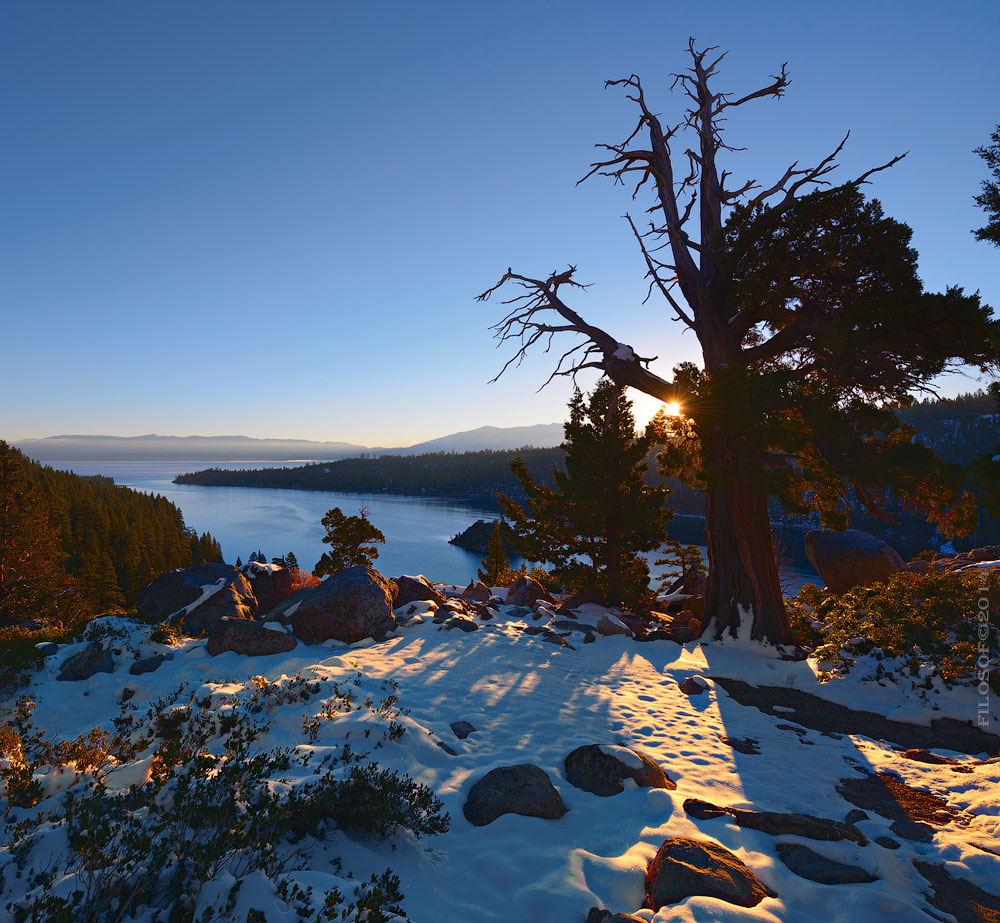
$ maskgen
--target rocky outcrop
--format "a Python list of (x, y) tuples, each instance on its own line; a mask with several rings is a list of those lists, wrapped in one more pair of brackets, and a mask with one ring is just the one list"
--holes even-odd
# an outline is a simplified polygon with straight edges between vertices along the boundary
[(743, 907), (754, 907), (766, 897), (777, 897), (776, 893), (770, 889), (734, 854), (717, 843), (686, 837), (672, 837), (665, 840), (647, 869), (645, 907), (657, 911), (663, 906), (680, 902), (691, 896), (713, 897)]
[(528, 763), (501, 767), (490, 771), (473, 785), (463, 807), (463, 813), (468, 821), (476, 826), (483, 826), (508, 813), (547, 819), (558, 819), (566, 813), (566, 808), (548, 776), (540, 767)]
[(213, 656), (229, 651), (248, 656), (263, 656), (291, 651), (296, 647), (295, 637), (283, 630), (270, 628), (259, 622), (242, 619), (222, 619), (211, 629), (206, 647), (208, 653)]
[(445, 601), (444, 595), (434, 588), (425, 576), (421, 575), (414, 576), (402, 575), (391, 579), (398, 589), (394, 605), (395, 608), (417, 601), (430, 601), (441, 606)]
[[(160, 576), (147, 587), (136, 601), (136, 608), (142, 617), (152, 620), (162, 620), (175, 614), (182, 620), (185, 630), (193, 634), (208, 630), (221, 618), (256, 618), (259, 610), (257, 600), (249, 582), (235, 567), (223, 564), (198, 564), (183, 570), (174, 570)], [(205, 587), (220, 586), (204, 598)], [(204, 597), (203, 603), (196, 602)]]
[(849, 840), (863, 846), (867, 844), (867, 839), (856, 827), (851, 824), (804, 814), (759, 811), (714, 805), (703, 800), (690, 798), (683, 803), (685, 813), (699, 820), (704, 820), (729, 815), (739, 827), (763, 832), (773, 836), (782, 835), (791, 835), (823, 841)]
[(245, 565), (244, 570), (254, 596), (258, 604), (258, 617), (262, 617), (293, 593), (291, 569), (284, 567), (278, 567), (256, 564)]
[(623, 779), (633, 779), (638, 787), (676, 789), (676, 784), (668, 778), (662, 768), (647, 755), (630, 748), (589, 744), (577, 748), (570, 752), (565, 759), (566, 780), (578, 788), (605, 797), (624, 792)]
[(561, 603), (557, 611), (561, 615), (569, 615), (574, 610), (584, 605), (588, 604), (605, 605), (604, 595), (598, 588), (592, 587), (571, 596)]
[(876, 881), (878, 877), (859, 867), (839, 862), (823, 856), (800, 844), (783, 842), (777, 844), (776, 850), (782, 862), (794, 873), (800, 877), (825, 885), (864, 883)]
[(808, 532), (805, 537), (805, 548), (807, 556), (819, 575), (831, 592), (839, 594), (846, 592), (855, 586), (885, 581), (896, 571), (903, 569), (905, 565), (900, 555), (883, 540), (861, 530), (849, 529), (841, 532), (814, 530)]
[(85, 649), (67, 658), (62, 664), (57, 680), (62, 681), (78, 681), (87, 679), (99, 672), (110, 673), (114, 672), (114, 660), (112, 652), (97, 641), (89, 642)]
[(462, 598), (466, 600), (481, 603), (486, 603), (492, 596), (491, 590), (478, 580), (472, 580), (462, 593)]
[(539, 600), (551, 603), (555, 602), (550, 593), (536, 580), (529, 576), (524, 576), (517, 579), (513, 586), (509, 588), (505, 598), (505, 604), (514, 606), (533, 607)]
[(332, 639), (350, 644), (368, 637), (381, 638), (395, 623), (393, 612), (397, 590), (396, 585), (368, 566), (358, 565), (342, 571), (328, 578), (317, 586), (300, 589), (268, 614), (267, 620), (278, 620), (291, 625), (295, 636), (308, 643), (319, 643)]

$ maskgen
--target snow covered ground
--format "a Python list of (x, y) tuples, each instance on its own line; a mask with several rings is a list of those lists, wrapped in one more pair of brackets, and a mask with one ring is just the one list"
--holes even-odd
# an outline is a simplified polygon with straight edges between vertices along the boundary
[[(925, 920), (927, 884), (910, 863), (915, 856), (940, 865), (987, 890), (1000, 891), (1000, 857), (979, 847), (996, 849), (1000, 823), (1000, 762), (944, 751), (939, 752), (976, 768), (968, 774), (905, 759), (889, 743), (857, 736), (828, 736), (796, 725), (793, 710), (777, 716), (738, 703), (708, 677), (736, 677), (755, 684), (790, 687), (901, 720), (925, 724), (942, 715), (975, 720), (976, 690), (912, 692), (908, 684), (879, 686), (844, 679), (818, 684), (815, 664), (779, 660), (773, 650), (742, 641), (681, 646), (665, 640), (639, 644), (625, 637), (569, 635), (572, 650), (522, 630), (535, 623), (504, 608), (474, 631), (444, 630), (422, 612), (382, 644), (368, 640), (352, 646), (307, 646), (268, 657), (208, 656), (204, 640), (187, 639), (172, 647), (174, 657), (149, 674), (129, 675), (133, 654), (168, 649), (148, 642), (149, 627), (118, 621), (116, 670), (76, 682), (56, 682), (61, 663), (83, 645), (66, 646), (50, 657), (25, 691), (37, 702), (33, 721), (48, 734), (72, 737), (111, 723), (121, 706), (138, 714), (179, 686), (213, 707), (227, 708), (260, 677), (284, 685), (297, 675), (320, 684), (319, 695), (269, 708), (270, 729), (259, 746), (331, 749), (349, 740), (361, 747), (372, 715), (341, 715), (307, 736), (302, 719), (316, 716), (335, 685), (358, 680), (360, 693), (383, 696), (387, 679), (395, 682), (406, 733), (373, 751), (373, 759), (433, 788), (452, 818), (447, 834), (417, 839), (409, 835), (371, 842), (336, 831), (307, 846), (307, 869), (294, 873), (299, 881), (325, 888), (333, 855), (358, 879), (391, 867), (401, 879), (408, 919), (416, 923), (583, 923), (591, 906), (632, 913), (646, 921), (851, 921), (857, 923)], [(933, 791), (961, 813), (956, 821), (937, 828), (930, 844), (904, 840), (896, 851), (872, 842), (889, 831), (889, 821), (874, 814), (857, 825), (871, 842), (867, 845), (780, 837), (879, 876), (869, 884), (821, 885), (795, 875), (777, 857), (775, 836), (736, 826), (728, 817), (696, 821), (681, 808), (686, 798), (758, 810), (806, 813), (842, 821), (853, 806), (836, 793), (837, 781), (888, 769), (916, 788)], [(645, 868), (663, 840), (673, 835), (715, 840), (736, 854), (777, 896), (748, 909), (707, 897), (692, 897), (654, 913), (643, 909)], [(557, 821), (507, 814), (481, 828), (469, 824), (461, 811), (470, 787), (494, 767), (533, 762), (548, 774), (569, 811)], [(629, 780), (622, 794), (599, 798), (566, 782), (564, 758), (584, 743), (632, 747), (654, 758), (677, 784), (676, 790), (638, 788)], [(296, 919), (260, 873), (241, 892), (235, 918), (243, 921), (252, 907), (271, 922)], [(0, 907), (30, 890), (30, 882), (2, 871), (12, 863), (9, 848), (0, 849)], [(110, 787), (141, 781), (144, 766), (114, 770), (107, 779)], [(719, 737), (755, 739), (760, 753), (739, 753)], [(697, 676), (708, 689), (688, 697), (678, 683)], [(455, 721), (469, 721), (476, 730), (462, 740), (449, 727)], [(42, 780), (51, 792), (69, 783), (53, 777)]]

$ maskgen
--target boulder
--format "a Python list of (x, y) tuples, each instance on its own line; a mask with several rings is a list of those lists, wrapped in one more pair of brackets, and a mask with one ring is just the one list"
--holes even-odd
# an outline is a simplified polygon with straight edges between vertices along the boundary
[(574, 610), (585, 604), (590, 604), (605, 605), (603, 593), (595, 587), (591, 587), (566, 599), (559, 607), (557, 611), (561, 615), (568, 615)]
[(267, 620), (278, 620), (291, 624), (295, 636), (308, 643), (319, 643), (331, 639), (347, 643), (353, 643), (367, 637), (381, 638), (395, 623), (393, 611), (397, 586), (367, 565), (356, 565), (331, 576), (316, 586), (300, 589), (268, 614)]
[(141, 675), (155, 671), (167, 660), (173, 659), (173, 655), (166, 653), (158, 653), (135, 661), (130, 665), (129, 672), (132, 675)]
[(567, 810), (547, 774), (538, 766), (526, 763), (493, 769), (475, 783), (470, 790), (462, 811), (468, 821), (476, 826), (483, 826), (508, 813), (547, 819), (557, 819), (563, 816)]
[(688, 677), (678, 684), (680, 691), (689, 696), (697, 695), (706, 691), (706, 686), (693, 677)]
[(486, 603), (492, 596), (491, 590), (478, 580), (472, 580), (462, 593), (462, 598), (469, 601), (480, 603)]
[(867, 845), (867, 838), (852, 824), (804, 814), (759, 811), (714, 805), (701, 799), (688, 798), (683, 805), (685, 813), (699, 820), (711, 819), (729, 814), (739, 827), (763, 832), (773, 836), (782, 835), (791, 835), (823, 841), (849, 840), (861, 846)]
[(450, 727), (455, 735), (460, 739), (464, 739), (477, 730), (471, 723), (463, 720), (450, 723)]
[(805, 549), (808, 558), (830, 591), (839, 594), (846, 592), (855, 586), (886, 581), (893, 572), (904, 568), (905, 564), (900, 555), (883, 540), (861, 530), (849, 529), (841, 532), (814, 530), (808, 532), (805, 537)]
[(892, 838), (884, 835), (875, 838), (874, 842), (886, 849), (897, 850), (900, 846), (899, 842)]
[(615, 616), (606, 612), (599, 620), (596, 627), (596, 631), (600, 634), (606, 636), (622, 635), (630, 638), (633, 637), (633, 631)]
[[(152, 620), (162, 620), (179, 613), (186, 631), (196, 634), (209, 629), (221, 618), (257, 618), (259, 607), (249, 580), (234, 567), (223, 564), (198, 564), (183, 570), (174, 570), (160, 576), (146, 588), (136, 601), (136, 608), (142, 617)], [(215, 591), (199, 605), (192, 606), (203, 594), (204, 588), (221, 582), (221, 588)]]
[(540, 599), (551, 603), (555, 602), (553, 598), (538, 581), (529, 576), (524, 576), (517, 579), (514, 584), (508, 591), (505, 598), (505, 603), (509, 605), (532, 608)]
[(422, 575), (413, 576), (403, 575), (391, 579), (398, 589), (394, 607), (399, 607), (415, 601), (431, 601), (440, 606), (446, 601), (444, 595), (434, 588), (427, 578)]
[(57, 680), (62, 681), (78, 681), (86, 679), (99, 672), (112, 673), (114, 669), (114, 659), (111, 651), (103, 646), (100, 642), (94, 641), (89, 643), (85, 649), (67, 658), (62, 664)]
[(619, 746), (605, 746), (590, 744), (578, 747), (569, 753), (565, 759), (566, 780), (574, 786), (588, 792), (605, 797), (621, 793), (625, 790), (621, 780), (631, 777), (639, 787), (649, 788), (676, 789), (676, 784), (668, 778), (661, 767), (648, 756), (636, 750)]
[(250, 656), (264, 656), (293, 650), (296, 645), (295, 638), (286, 631), (269, 628), (259, 622), (243, 619), (220, 619), (209, 634), (206, 650), (212, 657), (228, 651)]
[(754, 907), (766, 897), (777, 897), (776, 893), (770, 889), (734, 854), (717, 843), (686, 837), (672, 837), (665, 840), (647, 869), (645, 907), (657, 911), (663, 906), (678, 903), (691, 896), (713, 897), (743, 907)]
[(291, 569), (284, 567), (277, 567), (252, 563), (245, 566), (244, 571), (258, 605), (258, 617), (262, 617), (285, 599), (293, 593)]
[(475, 620), (462, 615), (457, 615), (447, 621), (444, 625), (445, 630), (459, 629), (464, 632), (470, 632), (477, 631), (479, 627)]
[(878, 878), (862, 868), (833, 860), (825, 857), (800, 844), (783, 842), (777, 844), (776, 850), (781, 860), (792, 872), (801, 877), (824, 885), (866, 883), (876, 881)]

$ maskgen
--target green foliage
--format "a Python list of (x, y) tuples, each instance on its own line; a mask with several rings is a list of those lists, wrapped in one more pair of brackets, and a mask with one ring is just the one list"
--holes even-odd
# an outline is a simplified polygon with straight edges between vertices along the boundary
[(695, 545), (686, 545), (680, 541), (668, 540), (664, 544), (660, 552), (663, 556), (654, 561), (654, 566), (666, 568), (661, 575), (660, 592), (666, 591), (680, 576), (692, 572), (700, 576), (706, 574), (706, 567), (699, 546)]
[[(116, 736), (97, 730), (74, 741), (49, 741), (30, 730), (31, 702), (23, 699), (13, 719), (0, 728), (0, 754), (9, 756), (3, 778), (9, 819), (4, 833), (17, 878), (30, 882), (25, 895), (6, 906), (14, 923), (98, 923), (136, 917), (191, 921), (203, 887), (228, 874), (237, 879), (226, 900), (199, 916), (199, 920), (231, 919), (242, 878), (259, 871), (274, 881), (278, 895), (305, 921), (361, 919), (386, 922), (402, 912), (399, 879), (389, 870), (358, 885), (351, 900), (338, 888), (312, 896), (288, 875), (303, 866), (301, 841), (304, 836), (322, 837), (335, 826), (381, 839), (403, 829), (416, 836), (444, 833), (450, 824), (440, 802), (427, 787), (376, 765), (346, 745), (313, 768), (313, 780), (293, 782), (309, 763), (311, 752), (261, 749), (256, 745), (267, 727), (248, 716), (309, 699), (319, 687), (297, 676), (274, 684), (260, 678), (239, 701), (223, 709), (182, 702), (183, 688), (151, 708), (138, 726), (129, 715)], [(68, 793), (45, 802), (49, 809), (33, 817), (25, 810), (42, 802), (42, 791), (30, 776), (40, 769), (63, 767), (76, 773)], [(151, 756), (147, 780), (126, 789), (111, 785), (110, 770)], [(65, 840), (69, 849), (46, 852), (42, 865), (32, 863), (36, 843)], [(396, 712), (391, 694), (371, 713), (386, 719)]]
[(330, 546), (330, 550), (323, 554), (313, 571), (315, 576), (334, 574), (355, 565), (369, 565), (379, 557), (379, 550), (373, 544), (384, 544), (385, 538), (382, 532), (369, 522), (367, 507), (360, 508), (358, 516), (346, 516), (338, 506), (327, 512), (321, 522), (327, 532), (322, 541)]
[[(986, 625), (992, 637), (1000, 610), (1000, 574), (991, 573), (984, 584), (982, 575), (930, 571), (922, 575), (899, 570), (886, 582), (856, 587), (842, 595), (825, 595), (813, 584), (804, 585), (796, 598), (786, 601), (789, 619), (800, 640), (824, 664), (823, 678), (845, 675), (852, 670), (858, 657), (873, 657), (870, 678), (902, 676), (926, 678), (928, 664), (945, 683), (976, 680), (980, 626)], [(996, 685), (998, 676), (994, 662), (990, 681)], [(988, 606), (980, 609), (980, 600), (988, 600)]]
[(527, 560), (552, 564), (551, 577), (574, 591), (596, 586), (611, 604), (641, 609), (651, 604), (648, 564), (639, 554), (659, 546), (665, 538), (665, 523), (673, 512), (667, 508), (667, 489), (646, 484), (646, 457), (654, 441), (651, 432), (637, 437), (630, 403), (610, 381), (602, 380), (586, 401), (578, 389), (570, 402), (570, 417), (565, 426), (565, 470), (554, 470), (554, 487), (538, 483), (518, 458), (510, 463), (527, 496), (524, 509), (509, 497), (498, 497), (516, 537), (517, 546)]
[(982, 191), (974, 200), (983, 209), (987, 217), (987, 225), (973, 232), (977, 239), (987, 241), (1000, 247), (1000, 125), (991, 134), (991, 144), (977, 148), (974, 152), (982, 158), (988, 167), (993, 179), (982, 181)]
[(503, 524), (498, 520), (494, 525), (487, 547), (487, 551), (477, 572), (478, 577), (487, 587), (509, 586), (509, 584), (501, 583), (501, 579), (506, 577), (510, 570), (510, 561), (504, 545)]
[(55, 616), (67, 622), (132, 603), (149, 582), (168, 570), (203, 561), (221, 561), (218, 542), (207, 533), (200, 535), (185, 527), (180, 510), (166, 499), (117, 486), (107, 477), (85, 477), (39, 465), (0, 440), (0, 624), (21, 618)]
[(66, 582), (58, 540), (28, 461), (19, 451), (0, 441), (0, 625), (22, 618), (43, 616), (58, 611), (58, 594)]

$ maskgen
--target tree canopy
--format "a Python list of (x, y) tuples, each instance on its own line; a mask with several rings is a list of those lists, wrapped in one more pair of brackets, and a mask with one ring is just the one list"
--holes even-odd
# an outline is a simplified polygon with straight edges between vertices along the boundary
[(835, 186), (828, 179), (848, 138), (812, 167), (793, 162), (772, 181), (736, 181), (725, 162), (735, 149), (724, 137), (729, 110), (783, 95), (790, 83), (785, 66), (766, 85), (740, 95), (715, 88), (722, 54), (691, 42), (691, 68), (673, 77), (673, 85), (689, 102), (678, 120), (666, 123), (653, 109), (638, 75), (612, 81), (636, 107), (639, 116), (623, 142), (597, 145), (603, 153), (584, 178), (600, 174), (632, 187), (633, 199), (650, 194), (648, 228), (626, 217), (643, 256), (649, 288), (678, 323), (694, 332), (701, 354), (676, 368), (670, 381), (651, 370), (656, 343), (635, 348), (588, 321), (567, 300), (584, 289), (573, 267), (538, 278), (509, 270), (480, 299), (503, 292), (507, 314), (493, 327), (498, 340), (516, 346), (502, 373), (533, 347), (573, 333), (579, 338), (558, 357), (549, 380), (594, 368), (618, 384), (682, 406), (681, 416), (660, 419), (663, 471), (705, 491), (709, 562), (706, 630), (735, 632), (745, 614), (752, 619), (752, 636), (783, 644), (793, 640), (782, 601), (768, 510), (771, 495), (792, 513), (815, 512), (831, 527), (844, 528), (851, 503), (885, 514), (892, 498), (921, 509), (951, 532), (969, 531), (974, 514), (960, 467), (944, 465), (901, 424), (892, 407), (911, 403), (915, 393), (932, 392), (935, 376), (960, 366), (992, 371), (1000, 359), (1000, 326), (980, 299), (954, 286), (939, 294), (922, 290), (909, 228), (885, 215), (880, 204), (860, 191), (873, 175), (901, 160), (899, 156)]

